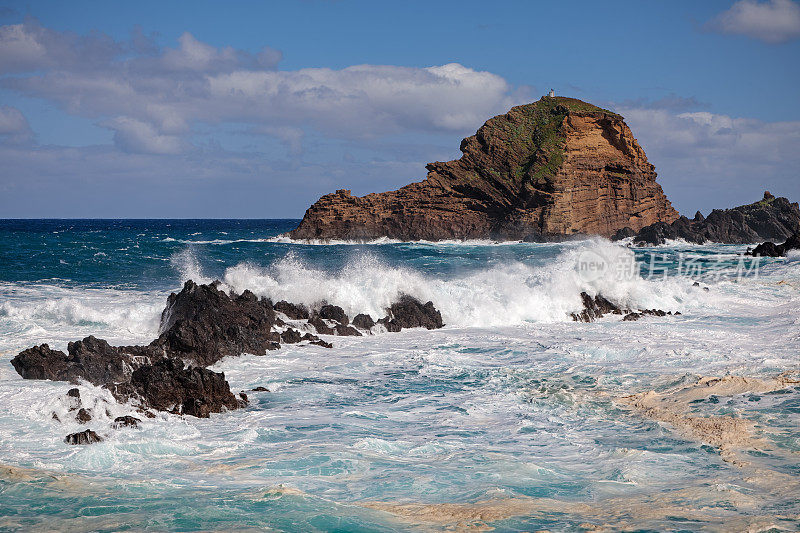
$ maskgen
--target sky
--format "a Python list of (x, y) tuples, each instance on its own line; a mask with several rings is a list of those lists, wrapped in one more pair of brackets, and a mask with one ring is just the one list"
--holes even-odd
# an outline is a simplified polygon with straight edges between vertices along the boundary
[(0, 1), (0, 218), (299, 218), (319, 196), (344, 187), (358, 195), (389, 190), (426, 178), (425, 163), (459, 158), (460, 139), (473, 133), (484, 121), (516, 105), (535, 101), (548, 91), (585, 100), (622, 114), (657, 170), (659, 182), (679, 212), (688, 215), (757, 201), (765, 190), (800, 201), (800, 3), (794, 0), (620, 1), (323, 1), (319, 0), (214, 2)]

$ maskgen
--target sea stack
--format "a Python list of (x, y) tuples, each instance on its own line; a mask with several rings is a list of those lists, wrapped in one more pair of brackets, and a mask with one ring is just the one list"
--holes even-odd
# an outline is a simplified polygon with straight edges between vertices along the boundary
[(536, 102), (512, 108), (505, 114), (489, 119), (474, 135), (463, 140), (460, 147), (463, 154), (459, 160), (429, 163), (427, 179), (393, 191), (357, 197), (345, 189), (323, 196), (309, 208), (299, 226), (288, 235), (295, 239), (332, 239), (365, 240), (386, 237), (407, 240), (484, 239), (509, 240), (557, 240), (579, 235), (600, 235), (610, 237), (623, 228), (639, 229), (657, 222), (671, 222), (679, 216), (656, 181), (655, 169), (620, 115), (574, 98), (546, 96)]

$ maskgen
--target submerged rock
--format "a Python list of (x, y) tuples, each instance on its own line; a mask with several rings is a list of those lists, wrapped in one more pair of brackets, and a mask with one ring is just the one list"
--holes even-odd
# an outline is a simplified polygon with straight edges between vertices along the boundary
[(79, 423), (83, 424), (87, 423), (92, 420), (92, 415), (84, 408), (80, 408), (76, 415), (76, 419)]
[(79, 432), (70, 434), (65, 437), (64, 442), (71, 445), (85, 445), (103, 441), (103, 439), (97, 433), (89, 429)]
[[(599, 294), (594, 297), (589, 296), (587, 292), (582, 292), (581, 296), (583, 307), (581, 312), (571, 314), (572, 320), (580, 322), (591, 322), (608, 314), (624, 314), (623, 321), (636, 321), (646, 315), (662, 317), (674, 314), (670, 311), (665, 311), (658, 309), (639, 309), (638, 312), (620, 307)], [(674, 315), (681, 315), (677, 311)]]
[(596, 319), (601, 317), (605, 314), (622, 314), (630, 310), (624, 310), (601, 295), (597, 295), (593, 298), (585, 292), (581, 292), (581, 297), (584, 309), (579, 313), (572, 313), (573, 320), (581, 322), (592, 322)]
[(141, 420), (132, 416), (126, 415), (124, 416), (116, 417), (112, 425), (113, 429), (119, 429), (127, 427), (137, 428)]

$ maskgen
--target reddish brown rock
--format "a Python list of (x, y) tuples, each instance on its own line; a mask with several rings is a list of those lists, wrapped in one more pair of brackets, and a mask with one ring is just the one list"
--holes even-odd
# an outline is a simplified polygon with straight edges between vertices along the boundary
[(490, 119), (471, 137), (461, 142), (462, 157), (456, 161), (429, 163), (427, 179), (394, 191), (357, 197), (344, 190), (324, 196), (309, 208), (299, 226), (288, 235), (296, 239), (372, 239), (385, 236), (405, 240), (430, 240), (478, 238), (546, 240), (581, 234), (613, 235), (618, 230), (628, 227), (636, 231), (655, 222), (670, 222), (679, 217), (656, 182), (656, 172), (621, 116), (576, 99), (561, 97), (545, 97), (534, 103), (512, 108), (508, 113)]

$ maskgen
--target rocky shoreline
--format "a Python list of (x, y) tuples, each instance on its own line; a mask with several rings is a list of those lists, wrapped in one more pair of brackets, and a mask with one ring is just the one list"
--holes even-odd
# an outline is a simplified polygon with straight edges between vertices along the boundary
[[(691, 220), (683, 215), (670, 223), (658, 222), (644, 227), (637, 232), (629, 227), (621, 229), (614, 235), (613, 240), (619, 240), (632, 237), (635, 245), (659, 245), (669, 240), (681, 239), (697, 244), (712, 242), (727, 244), (750, 244), (764, 241), (785, 240), (800, 232), (800, 209), (797, 202), (792, 203), (786, 197), (774, 197), (769, 191), (765, 191), (763, 199), (754, 203), (723, 210), (715, 209), (705, 218), (699, 211)], [(760, 255), (770, 255), (764, 252)]]
[[(341, 307), (323, 303), (315, 310), (284, 301), (275, 304), (248, 291), (238, 294), (221, 290), (221, 282), (199, 285), (190, 280), (186, 282), (181, 291), (170, 295), (161, 317), (160, 335), (147, 346), (112, 346), (104, 340), (91, 336), (68, 344), (67, 353), (51, 349), (46, 343), (24, 350), (11, 360), (13, 367), (25, 379), (43, 379), (76, 383), (83, 381), (108, 389), (115, 400), (121, 403), (130, 402), (142, 416), (153, 417), (155, 411), (205, 418), (214, 413), (241, 408), (249, 404), (246, 393), (233, 394), (223, 373), (205, 368), (224, 358), (244, 354), (263, 355), (286, 344), (302, 343), (330, 348), (331, 344), (319, 338), (316, 334), (358, 336), (378, 331), (398, 332), (406, 328), (424, 327), (430, 330), (443, 327), (441, 315), (431, 302), (424, 303), (404, 294), (387, 309), (387, 315), (375, 321), (367, 314), (358, 314), (351, 322)], [(82, 406), (79, 389), (71, 389), (67, 398), (71, 413), (80, 424), (93, 420), (91, 409)], [(95, 431), (87, 430), (66, 436), (65, 442), (72, 444), (89, 444), (103, 439)], [(140, 420), (131, 415), (114, 419), (113, 428), (136, 427)]]
[[(24, 379), (62, 381), (76, 384), (84, 382), (107, 389), (116, 402), (130, 404), (141, 417), (154, 418), (157, 412), (205, 418), (213, 414), (248, 406), (247, 392), (265, 392), (263, 387), (234, 394), (223, 373), (206, 368), (226, 357), (234, 357), (246, 353), (262, 356), (284, 344), (303, 344), (331, 348), (331, 344), (316, 335), (357, 336), (415, 328), (438, 329), (444, 326), (441, 315), (432, 302), (423, 303), (411, 296), (402, 295), (388, 307), (386, 316), (376, 320), (366, 314), (358, 314), (351, 320), (341, 307), (322, 302), (313, 309), (285, 301), (273, 303), (246, 290), (240, 294), (223, 291), (221, 282), (199, 285), (190, 280), (186, 282), (181, 291), (170, 295), (162, 315), (159, 336), (146, 346), (112, 346), (107, 341), (90, 336), (68, 344), (67, 353), (51, 349), (47, 343), (26, 349), (11, 360), (11, 364)], [(618, 306), (600, 295), (592, 297), (584, 292), (581, 296), (584, 309), (572, 315), (574, 321), (591, 322), (608, 314), (624, 315), (623, 321), (637, 320), (645, 315), (665, 316), (673, 312), (641, 309), (635, 311)], [(65, 399), (69, 415), (81, 424), (87, 424), (96, 418), (96, 407), (83, 405), (78, 388), (69, 389)], [(102, 441), (103, 437), (93, 429), (87, 429), (64, 438), (67, 444), (89, 444)], [(111, 425), (111, 429), (136, 428), (142, 420), (134, 415), (117, 416)], [(53, 419), (62, 421), (54, 411)]]

